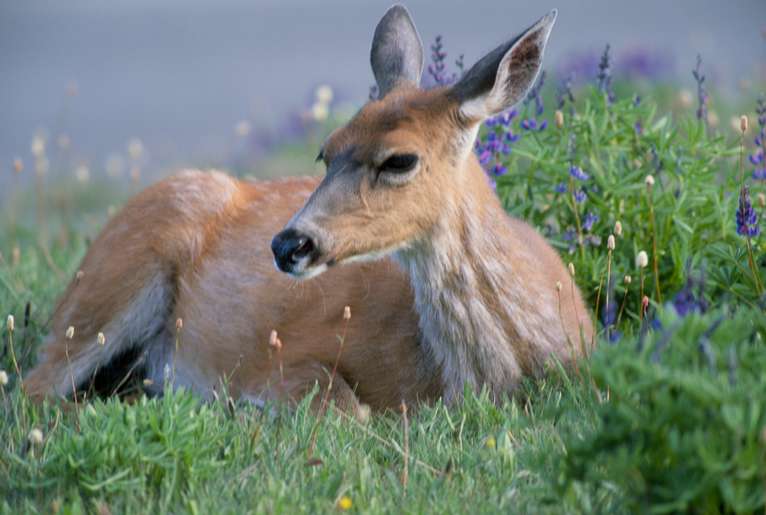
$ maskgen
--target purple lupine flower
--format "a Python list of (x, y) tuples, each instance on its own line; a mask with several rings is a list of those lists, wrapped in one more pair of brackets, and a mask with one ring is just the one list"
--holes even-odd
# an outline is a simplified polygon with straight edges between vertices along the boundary
[(533, 118), (528, 118), (523, 120), (522, 120), (520, 124), (521, 128), (528, 131), (535, 130), (537, 127), (537, 121)]
[(706, 90), (704, 84), (706, 78), (702, 71), (702, 62), (701, 55), (698, 54), (695, 69), (691, 72), (697, 84), (698, 106), (696, 113), (697, 119), (707, 122), (708, 118), (707, 111), (707, 106), (709, 98)]
[(464, 75), (465, 71), (464, 58), (464, 54), (461, 54), (455, 61), (455, 65), (459, 72), (460, 76)]
[(566, 103), (569, 102), (572, 106), (575, 101), (572, 90), (573, 74), (569, 73), (565, 78), (561, 80), (556, 92), (557, 109), (563, 109)]
[(507, 167), (499, 163), (498, 163), (493, 166), (492, 171), (493, 175), (497, 176), (501, 176), (506, 174), (508, 170), (507, 171)]
[(508, 132), (506, 132), (504, 136), (504, 140), (509, 143), (511, 143), (516, 142), (519, 138), (518, 134), (514, 134), (509, 128)]
[(480, 164), (485, 165), (489, 163), (492, 158), (492, 154), (489, 150), (485, 150), (481, 152), (479, 156), (479, 160)]
[(580, 181), (586, 181), (591, 177), (587, 173), (580, 168), (574, 165), (570, 165), (569, 174), (574, 178)]
[(514, 109), (511, 109), (497, 116), (499, 123), (505, 127), (508, 127), (513, 119), (517, 116), (518, 112)]
[(584, 190), (580, 189), (580, 190), (575, 191), (574, 195), (576, 203), (581, 203), (585, 201), (586, 199), (586, 195)]
[(545, 82), (546, 72), (545, 70), (541, 71), (535, 84), (529, 91), (523, 103), (527, 105), (534, 100), (535, 106), (535, 115), (538, 116), (542, 115), (544, 111), (544, 106), (541, 94), (541, 90)]
[(568, 190), (567, 184), (565, 182), (561, 182), (555, 186), (554, 191), (557, 193), (566, 193)]
[(640, 121), (637, 121), (634, 125), (634, 129), (636, 134), (640, 136), (641, 135), (643, 134), (643, 129), (642, 125)]
[(635, 93), (633, 100), (633, 106), (635, 107), (639, 107), (641, 103), (641, 99), (640, 95), (636, 94)]
[[(448, 54), (444, 50), (443, 40), (441, 35), (437, 35), (434, 42), (430, 47), (431, 51), (431, 63), (428, 65), (427, 70), (435, 86), (443, 86), (451, 84), (457, 80), (457, 74), (453, 73), (448, 75), (446, 64), (446, 58)], [(462, 74), (462, 55), (455, 64), (459, 64)]]
[(740, 192), (739, 199), (739, 206), (736, 212), (736, 226), (737, 234), (750, 238), (758, 235), (760, 231), (758, 221), (758, 217), (752, 205), (750, 198), (749, 189), (747, 186), (743, 186)]
[(584, 218), (582, 227), (586, 232), (590, 232), (595, 224), (599, 219), (598, 215), (591, 212), (587, 212)]
[(617, 320), (617, 303), (615, 297), (615, 282), (613, 276), (609, 282), (609, 287), (606, 293), (604, 304), (604, 309), (602, 313), (602, 323), (606, 329), (607, 339), (610, 343), (614, 344), (621, 338), (621, 334), (614, 326)]
[(754, 166), (763, 165), (761, 168), (756, 168), (752, 174), (753, 179), (762, 180), (766, 180), (766, 98), (762, 95), (758, 98), (756, 110), (759, 129), (758, 133), (754, 139), (754, 143), (757, 147), (754, 153), (748, 156), (749, 160)]
[(601, 92), (607, 95), (608, 102), (610, 103), (614, 102), (615, 96), (611, 84), (612, 77), (611, 76), (611, 67), (610, 46), (611, 45), (607, 44), (601, 57), (599, 62), (597, 78), (598, 82), (598, 87)]
[(683, 289), (678, 292), (673, 299), (672, 303), (677, 313), (682, 317), (693, 312), (705, 313), (708, 308), (708, 304), (704, 297), (704, 274), (700, 272), (699, 277), (695, 277), (690, 273), (688, 273), (686, 283)]

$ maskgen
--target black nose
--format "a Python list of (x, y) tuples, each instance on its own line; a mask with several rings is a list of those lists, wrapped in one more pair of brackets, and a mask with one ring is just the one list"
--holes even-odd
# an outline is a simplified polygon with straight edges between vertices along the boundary
[(307, 257), (310, 257), (306, 265), (318, 256), (318, 250), (313, 240), (308, 236), (293, 229), (286, 229), (276, 235), (272, 240), (271, 247), (277, 265), (280, 270), (284, 272), (289, 272), (294, 271), (294, 266)]

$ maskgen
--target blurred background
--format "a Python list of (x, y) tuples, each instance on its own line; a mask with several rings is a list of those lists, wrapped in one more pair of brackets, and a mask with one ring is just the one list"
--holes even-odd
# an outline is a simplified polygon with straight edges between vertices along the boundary
[[(374, 26), (393, 0), (358, 1), (260, 0), (133, 0), (127, 3), (98, 0), (4, 1), (0, 3), (0, 187), (31, 185), (36, 172), (73, 174), (81, 183), (103, 176), (143, 183), (182, 166), (221, 166), (240, 174), (273, 175), (281, 165), (290, 173), (314, 171), (309, 155), (275, 161), (266, 158), (300, 132), (305, 141), (309, 124), (334, 112), (350, 112), (367, 99), (373, 81), (367, 58)], [(463, 53), (467, 67), (485, 51), (521, 30), (554, 6), (561, 12), (544, 63), (551, 79), (571, 73), (575, 80), (592, 80), (605, 43), (611, 44), (615, 72), (632, 80), (675, 83), (690, 95), (696, 86), (690, 72), (701, 53), (708, 81), (724, 99), (762, 83), (766, 73), (766, 1), (645, 0), (638, 2), (608, 0), (531, 2), (496, 0), (466, 2), (414, 0), (407, 2), (427, 48), (441, 34), (449, 65)]]

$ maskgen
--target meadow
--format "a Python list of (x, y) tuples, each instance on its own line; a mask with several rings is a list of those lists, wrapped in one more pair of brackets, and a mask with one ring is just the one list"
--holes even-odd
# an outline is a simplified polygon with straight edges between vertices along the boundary
[[(238, 513), (242, 512), (571, 513), (763, 512), (766, 505), (766, 244), (759, 228), (766, 205), (766, 99), (753, 87), (729, 104), (709, 92), (702, 61), (683, 79), (695, 89), (680, 92), (677, 86), (628, 80), (613, 73), (609, 49), (578, 84), (565, 75), (541, 78), (522, 105), (484, 123), (475, 150), (507, 211), (534, 224), (560, 251), (587, 300), (599, 330), (597, 349), (570, 371), (553, 365), (545, 378), (526, 382), (511, 400), (495, 406), (484, 392), (467, 391), (461, 404), (412, 407), (407, 413), (376, 414), (365, 425), (332, 409), (320, 417), (310, 411), (306, 401), (295, 410), (279, 405), (258, 409), (223, 396), (208, 404), (181, 390), (161, 398), (95, 399), (65, 410), (58, 404), (34, 405), (19, 388), (19, 377), (32, 367), (53, 306), (100, 226), (134, 187), (99, 178), (49, 177), (45, 141), (33, 142), (33, 161), (16, 163), (16, 173), (36, 174), (36, 186), (11, 192), (4, 210), (0, 243), (0, 311), (4, 316), (0, 357), (0, 513)], [(348, 115), (329, 108), (326, 89), (311, 108), (316, 123), (275, 147), (263, 167), (267, 175), (285, 163), (310, 163), (318, 140)], [(430, 86), (448, 84), (462, 68), (447, 62), (441, 41), (436, 41), (428, 73)], [(571, 284), (555, 284), (561, 296), (571, 294)]]

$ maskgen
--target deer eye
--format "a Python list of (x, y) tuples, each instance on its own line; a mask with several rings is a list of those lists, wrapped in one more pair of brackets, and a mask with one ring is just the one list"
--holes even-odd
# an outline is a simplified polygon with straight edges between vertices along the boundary
[(415, 154), (394, 154), (386, 159), (379, 167), (379, 172), (398, 173), (405, 173), (414, 169), (418, 162), (418, 156)]

